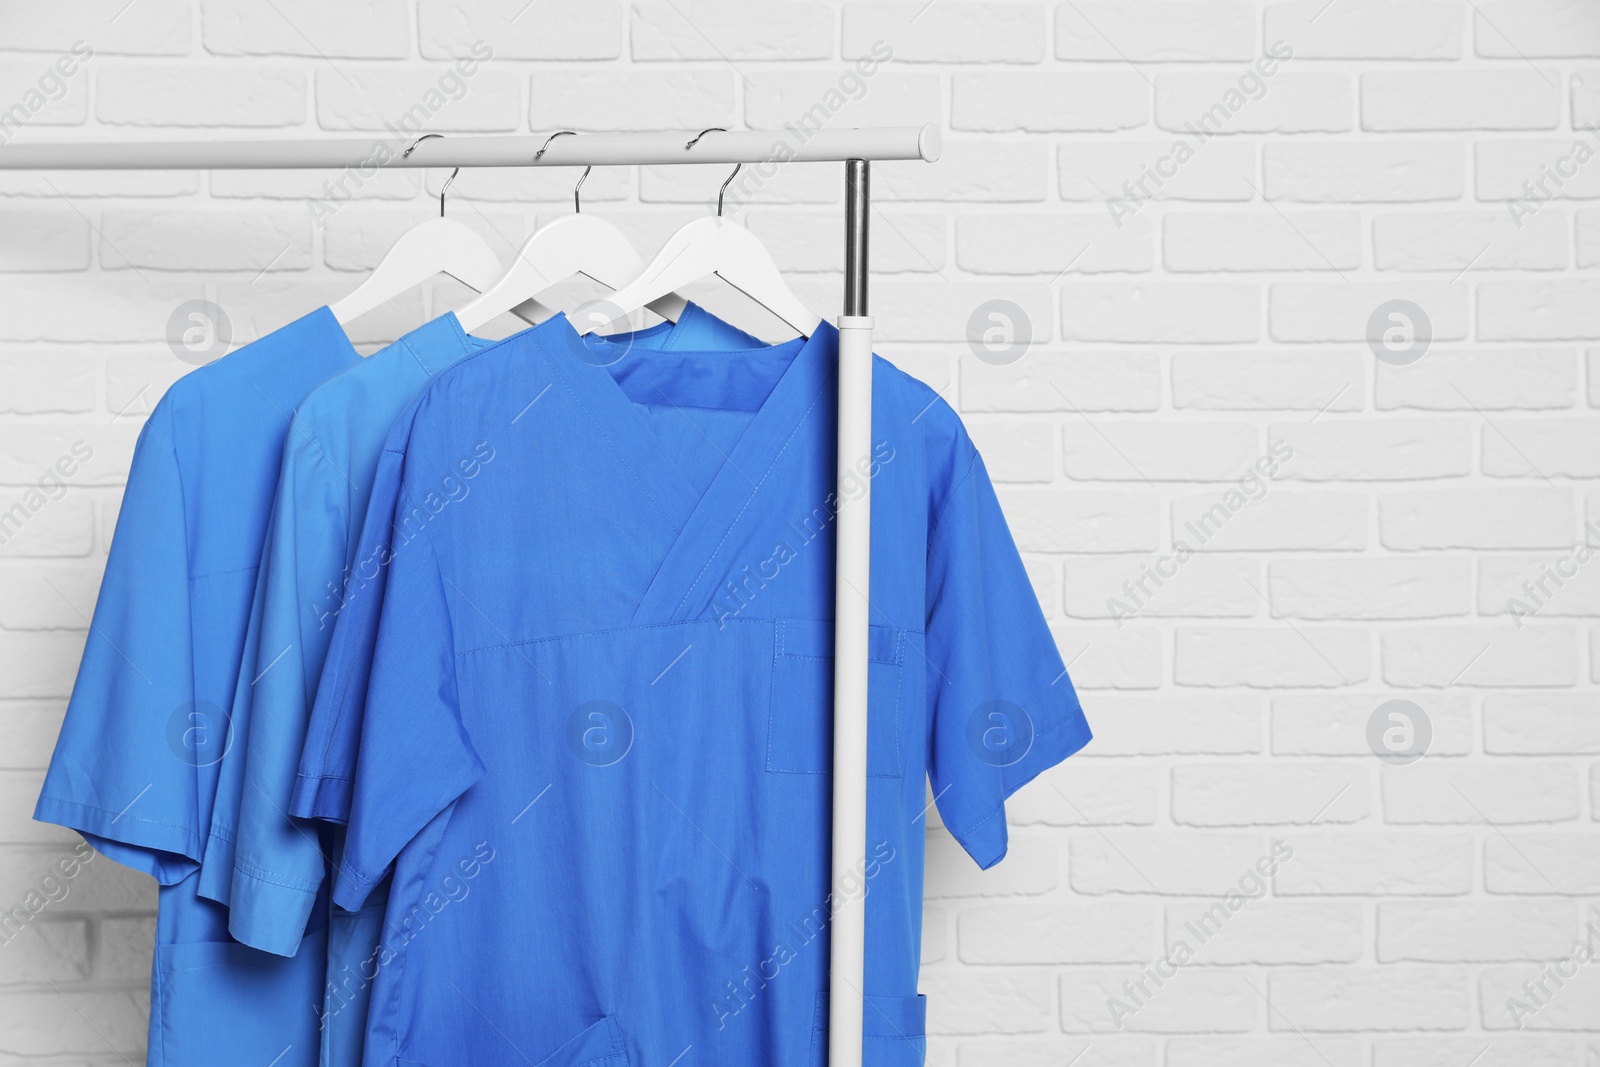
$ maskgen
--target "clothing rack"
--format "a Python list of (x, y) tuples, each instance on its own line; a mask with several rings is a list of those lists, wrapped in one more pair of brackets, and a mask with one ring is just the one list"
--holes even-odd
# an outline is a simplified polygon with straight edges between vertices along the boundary
[(0, 147), (0, 170), (369, 169), (373, 167), (538, 167), (714, 163), (770, 166), (790, 162), (845, 162), (845, 293), (839, 327), (837, 486), (853, 482), (865, 486), (853, 500), (837, 494), (835, 648), (828, 1064), (832, 1067), (861, 1067), (864, 1000), (865, 883), (852, 875), (866, 868), (867, 725), (871, 480), (854, 477), (856, 461), (871, 457), (872, 319), (868, 313), (870, 161), (937, 160), (943, 146), (935, 125), (810, 131), (792, 125), (781, 131), (721, 131), (696, 138), (693, 131), (632, 134), (581, 134), (553, 139), (545, 136), (432, 136), (398, 149), (416, 133), (392, 130), (393, 139), (334, 139), (10, 144)]

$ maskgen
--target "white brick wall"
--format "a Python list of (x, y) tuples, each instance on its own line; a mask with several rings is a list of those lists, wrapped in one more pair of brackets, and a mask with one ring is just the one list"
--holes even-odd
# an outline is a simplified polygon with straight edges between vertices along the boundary
[[(930, 832), (925, 988), (931, 1000), (930, 1062), (948, 1067), (1594, 1067), (1600, 1059), (1600, 964), (1589, 963), (1520, 1019), (1506, 1004), (1564, 960), (1600, 903), (1600, 560), (1573, 564), (1573, 545), (1599, 541), (1600, 390), (1600, 142), (1600, 6), (1593, 0), (1152, 0), (616, 3), (610, 0), (86, 1), (66, 6), (0, 0), (0, 124), (22, 104), (29, 139), (375, 132), (401, 117), (479, 40), (495, 52), (427, 125), (439, 132), (783, 125), (823, 102), (835, 125), (941, 122), (948, 134), (942, 163), (879, 165), (873, 243), (880, 349), (955, 401), (980, 442), (1098, 736), (1092, 748), (1017, 798), (1009, 860), (980, 875), (937, 827)], [(381, 174), (322, 224), (305, 209), (330, 175), (299, 173), (0, 174), (0, 510), (11, 507), (77, 439), (95, 455), (0, 553), (0, 907), (19, 902), (74, 840), (27, 818), (73, 676), (138, 420), (186, 366), (165, 347), (167, 315), (186, 299), (217, 299), (245, 340), (347, 290), (405, 227), (429, 215), (444, 174)], [(148, 880), (99, 859), (0, 956), (0, 1063), (109, 1065), (140, 1055), (154, 896)], [(839, 173), (791, 166), (753, 195), (745, 216), (821, 312), (839, 292)], [(649, 247), (706, 205), (721, 168), (596, 172), (584, 194)], [(508, 255), (535, 222), (566, 210), (572, 174), (477, 172), (454, 184), (450, 209)], [(1021, 307), (1033, 341), (1009, 366), (979, 361), (965, 340), (969, 318), (994, 299)], [(1396, 299), (1422, 307), (1432, 342), (1414, 363), (1380, 361), (1366, 339), (1375, 311)], [(1371, 750), (1374, 712), (1388, 700), (1412, 701), (1432, 732), (1424, 758), (1392, 767)], [(358, 321), (355, 335), (371, 349), (458, 298), (444, 285)], [(696, 293), (718, 312), (764, 327), (739, 299), (707, 286)], [(895, 57), (860, 81), (840, 78), (881, 40)], [(80, 40), (95, 53), (57, 81), (50, 73)], [(1157, 985), (1163, 956), (1194, 955)], [(1190, 927), (1227, 913), (1201, 945)], [(1291, 454), (1252, 482), (1258, 457)]]

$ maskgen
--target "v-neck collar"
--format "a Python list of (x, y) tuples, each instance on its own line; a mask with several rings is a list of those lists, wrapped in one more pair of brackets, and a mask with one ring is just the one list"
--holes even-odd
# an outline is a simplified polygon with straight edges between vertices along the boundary
[[(633, 475), (640, 490), (656, 504), (673, 534), (668, 552), (638, 607), (637, 622), (679, 622), (692, 593), (705, 580), (727, 539), (809, 418), (814, 416), (834, 380), (838, 332), (825, 322), (810, 337), (747, 351), (704, 351), (706, 358), (737, 360), (743, 355), (769, 352), (789, 344), (798, 350), (706, 486), (696, 486), (653, 446), (656, 436), (638, 408), (603, 363), (630, 356), (625, 345), (609, 352), (603, 339), (581, 338), (563, 316), (557, 316), (541, 350), (554, 378), (564, 385)], [(650, 358), (651, 350), (639, 350), (632, 358)]]

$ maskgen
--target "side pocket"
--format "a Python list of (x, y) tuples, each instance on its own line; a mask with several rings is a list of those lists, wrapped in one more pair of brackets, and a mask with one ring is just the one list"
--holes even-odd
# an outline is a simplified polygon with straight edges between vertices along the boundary
[[(829, 774), (832, 762), (833, 673), (833, 624), (785, 620), (776, 623), (767, 758), (767, 771), (779, 773)], [(899, 712), (905, 640), (905, 632), (891, 626), (869, 626), (869, 675), (868, 774), (873, 777), (902, 778), (904, 763), (900, 734)]]
[(604, 1016), (538, 1063), (537, 1067), (629, 1067), (630, 1061), (623, 1040), (621, 1028), (617, 1016)]
[[(917, 995), (909, 997), (865, 997), (863, 1021), (863, 1060), (874, 1067), (923, 1067), (926, 1053), (926, 996)], [(812, 1042), (812, 1064), (817, 1067), (825, 1063), (827, 1052), (829, 995), (825, 992), (817, 995)]]

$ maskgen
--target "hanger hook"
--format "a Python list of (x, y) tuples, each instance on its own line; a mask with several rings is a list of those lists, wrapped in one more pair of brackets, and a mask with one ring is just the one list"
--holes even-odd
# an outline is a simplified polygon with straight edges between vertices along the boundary
[(440, 197), (440, 218), (445, 217), (445, 196), (446, 192), (459, 173), (461, 168), (458, 167), (453, 170), (451, 175), (445, 182), (441, 188)]
[(720, 218), (723, 214), (723, 203), (726, 190), (742, 168), (743, 163), (738, 163), (719, 189), (717, 207), (717, 216)]
[[(721, 217), (723, 213), (724, 199), (726, 190), (742, 168), (742, 163), (738, 163), (719, 189), (717, 205), (717, 216)], [(708, 132), (728, 132), (726, 128), (712, 127), (701, 131), (685, 145), (685, 150), (692, 149), (697, 142)]]
[[(408, 158), (416, 147), (423, 141), (430, 138), (443, 138), (444, 135), (437, 133), (428, 133), (418, 137), (408, 146), (402, 154), (402, 158)], [(461, 169), (457, 167), (441, 188), (440, 197), (440, 216), (445, 217), (445, 193)]]
[(444, 135), (437, 133), (430, 133), (419, 136), (405, 149), (401, 158), (408, 158), (414, 150), (421, 142), (430, 138), (443, 138)]
[(584, 172), (575, 186), (573, 191), (574, 203), (574, 214), (581, 213), (580, 191), (582, 185), (589, 175), (593, 168), (592, 165), (586, 167)]
[(705, 128), (685, 145), (685, 150), (692, 149), (695, 145), (706, 133), (713, 132), (728, 132), (726, 128), (717, 127)]
[[(573, 192), (575, 213), (581, 213), (580, 189), (582, 185), (593, 169), (592, 165), (586, 167), (585, 171), (574, 188)], [(561, 135), (576, 135), (576, 131), (570, 130), (555, 131), (550, 135), (535, 155), (536, 162), (542, 157), (552, 141)]]
[(552, 141), (561, 136), (566, 135), (576, 135), (576, 131), (570, 130), (561, 130), (555, 132), (550, 135), (535, 155), (535, 162), (542, 158)]

